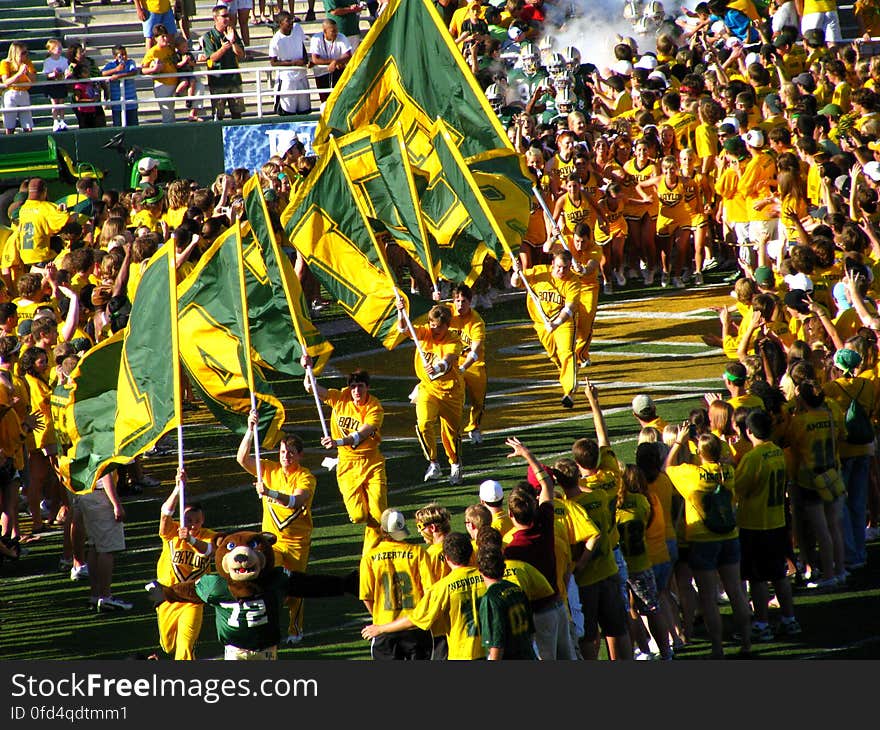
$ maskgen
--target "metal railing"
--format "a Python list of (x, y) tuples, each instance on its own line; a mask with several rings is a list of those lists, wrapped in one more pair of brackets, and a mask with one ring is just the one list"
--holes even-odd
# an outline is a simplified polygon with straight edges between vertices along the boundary
[[(167, 74), (142, 74), (139, 69), (138, 74), (111, 81), (109, 77), (102, 76), (83, 79), (41, 80), (33, 84), (29, 90), (33, 93), (44, 93), (40, 87), (86, 83), (102, 85), (119, 84), (121, 99), (114, 101), (103, 99), (74, 101), (61, 104), (35, 104), (27, 106), (8, 107), (8, 110), (39, 112), (61, 109), (74, 113), (79, 107), (92, 107), (121, 108), (121, 126), (126, 126), (127, 111), (125, 107), (137, 103), (139, 110), (144, 104), (161, 112), (162, 105), (175, 104), (179, 101), (197, 103), (201, 106), (214, 100), (229, 99), (243, 99), (246, 104), (251, 101), (256, 103), (256, 117), (263, 118), (267, 112), (273, 112), (276, 98), (285, 98), (305, 95), (309, 96), (328, 93), (332, 87), (325, 89), (315, 88), (281, 91), (275, 88), (276, 75), (292, 69), (305, 69), (309, 79), (316, 78), (304, 67), (268, 66), (249, 66), (235, 69), (201, 70), (195, 72)], [(164, 78), (173, 78), (177, 80), (194, 79), (197, 83), (197, 93), (191, 96), (177, 95), (166, 97), (155, 97), (139, 96), (135, 99), (125, 99), (124, 85), (128, 82), (143, 79), (149, 79), (155, 82)], [(204, 93), (207, 89), (207, 77), (216, 76), (242, 75), (242, 93)], [(253, 76), (253, 89), (246, 88), (245, 77)], [(262, 78), (265, 73), (272, 74), (272, 81)]]

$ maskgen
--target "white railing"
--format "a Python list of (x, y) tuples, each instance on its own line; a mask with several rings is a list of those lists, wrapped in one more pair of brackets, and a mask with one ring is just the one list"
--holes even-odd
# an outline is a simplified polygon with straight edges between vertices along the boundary
[[(300, 90), (276, 91), (274, 82), (264, 80), (263, 73), (277, 74), (285, 71), (304, 67), (268, 66), (250, 66), (236, 69), (202, 70), (190, 73), (158, 74), (139, 74), (111, 81), (109, 77), (102, 76), (85, 79), (41, 80), (33, 85), (31, 90), (37, 93), (44, 93), (39, 87), (49, 85), (70, 85), (90, 82), (103, 85), (116, 84), (123, 86), (128, 82), (141, 79), (158, 80), (164, 78), (173, 78), (179, 81), (189, 78), (196, 79), (198, 92), (192, 96), (149, 97), (140, 95), (136, 100), (122, 98), (117, 101), (103, 100), (66, 102), (62, 104), (36, 104), (28, 106), (14, 107), (18, 111), (42, 112), (60, 108), (72, 113), (79, 107), (100, 106), (110, 109), (121, 107), (122, 126), (126, 126), (126, 106), (136, 102), (140, 111), (144, 105), (160, 110), (159, 106), (180, 101), (203, 105), (207, 102), (209, 107), (212, 100), (227, 99), (242, 99), (246, 102), (255, 101), (257, 118), (265, 117), (267, 104), (269, 114), (273, 111), (276, 97), (281, 98), (329, 93), (330, 89), (311, 88)], [(242, 93), (207, 93), (207, 76), (222, 76), (236, 74), (242, 75)], [(245, 77), (253, 76), (253, 89), (249, 89)], [(124, 87), (119, 92), (124, 98)]]

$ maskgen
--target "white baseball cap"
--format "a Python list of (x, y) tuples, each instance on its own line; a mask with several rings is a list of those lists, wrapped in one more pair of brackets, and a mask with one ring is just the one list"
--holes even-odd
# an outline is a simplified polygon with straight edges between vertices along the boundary
[(487, 480), (482, 482), (479, 489), (479, 494), (481, 501), (493, 503), (501, 501), (503, 498), (503, 487), (497, 480)]
[(764, 137), (763, 133), (760, 129), (754, 128), (749, 130), (744, 136), (744, 141), (750, 146), (756, 148), (764, 147)]
[(382, 513), (380, 521), (381, 530), (395, 540), (401, 540), (405, 538), (409, 535), (404, 515), (400, 511), (389, 508)]
[(865, 164), (862, 169), (865, 175), (875, 182), (880, 182), (880, 163), (872, 160)]
[(158, 167), (159, 163), (155, 158), (149, 157), (143, 157), (138, 163), (138, 169), (142, 174), (148, 172), (153, 169)]

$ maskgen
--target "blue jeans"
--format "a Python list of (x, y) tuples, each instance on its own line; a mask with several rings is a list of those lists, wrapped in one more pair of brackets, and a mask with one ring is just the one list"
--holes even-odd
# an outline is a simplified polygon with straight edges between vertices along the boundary
[(842, 470), (842, 477), (847, 489), (845, 508), (842, 512), (842, 525), (845, 549), (845, 564), (850, 566), (866, 562), (865, 532), (867, 499), (869, 479), (870, 456), (859, 456), (841, 460)]
[(626, 562), (619, 545), (614, 548), (613, 552), (618, 568), (618, 576), (620, 584), (620, 590), (624, 605), (628, 611), (630, 606), (628, 585), (627, 583), (629, 576)]

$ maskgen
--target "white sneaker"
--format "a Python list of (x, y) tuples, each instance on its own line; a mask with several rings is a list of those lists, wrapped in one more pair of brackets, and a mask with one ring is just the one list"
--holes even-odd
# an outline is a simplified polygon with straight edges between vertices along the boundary
[(441, 476), (441, 471), (439, 463), (431, 461), (424, 477), (423, 481), (428, 481), (432, 480), (437, 479)]
[(614, 271), (613, 276), (617, 285), (620, 287), (624, 287), (626, 284), (626, 279), (622, 271)]
[(84, 563), (83, 565), (71, 567), (70, 572), (70, 579), (73, 581), (87, 580), (89, 576), (88, 566)]
[(716, 258), (711, 256), (705, 259), (703, 263), (702, 270), (705, 271), (711, 270), (718, 267), (718, 262)]
[(661, 279), (660, 283), (661, 287), (668, 287), (669, 283), (669, 275), (668, 273), (664, 271), (665, 272), (661, 272)]
[[(450, 485), (458, 485), (462, 483), (463, 479), (461, 468), (461, 464), (451, 464), (450, 467), (451, 468), (449, 480)], [(438, 469), (439, 472), (439, 466)]]
[(66, 131), (68, 128), (68, 124), (67, 126), (66, 122), (62, 119), (58, 121), (59, 127), (58, 126), (58, 131)]
[(671, 281), (672, 287), (680, 289), (685, 287), (681, 277), (673, 276)]
[(482, 443), (482, 437), (481, 433), (479, 429), (474, 429), (469, 432), (469, 439), (473, 444), (478, 445)]
[(701, 286), (704, 284), (702, 272), (698, 272), (694, 274), (694, 285), (697, 286)]
[(283, 639), (281, 643), (286, 646), (292, 646), (299, 643), (303, 640), (303, 636), (302, 632), (297, 634), (289, 634)]
[(58, 119), (54, 119), (56, 120), (53, 120), (53, 132), (55, 132), (59, 131), (60, 127), (60, 123)]
[(133, 604), (111, 596), (100, 598), (98, 598), (96, 607), (98, 612), (103, 612), (121, 610), (130, 610), (133, 608)]
[(654, 275), (655, 275), (653, 270), (646, 270), (644, 274), (644, 286), (652, 286), (654, 281)]
[(613, 293), (613, 287), (610, 281), (606, 281), (603, 286), (603, 294), (608, 295), (612, 295)]

